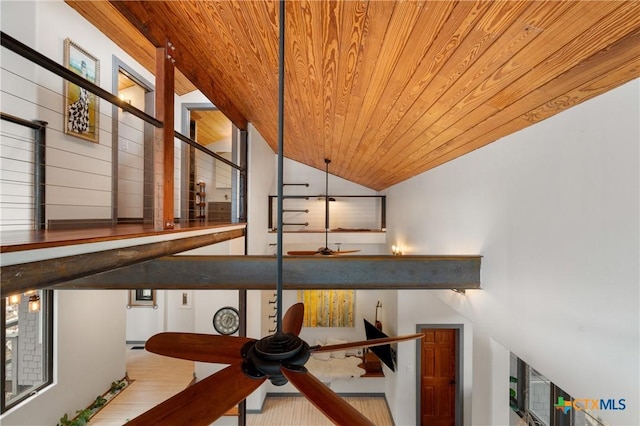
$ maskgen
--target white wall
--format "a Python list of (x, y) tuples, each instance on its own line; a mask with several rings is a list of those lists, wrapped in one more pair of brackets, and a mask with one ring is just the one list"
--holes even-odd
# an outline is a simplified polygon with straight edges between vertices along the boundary
[[(293, 199), (287, 198), (283, 199), (284, 210), (309, 210), (309, 213), (297, 212), (285, 212), (283, 218), (284, 223), (308, 223), (308, 226), (286, 225), (283, 240), (284, 251), (297, 250), (315, 250), (326, 245), (332, 250), (360, 250), (359, 254), (371, 255), (388, 253), (386, 245), (386, 233), (381, 231), (381, 200), (377, 198), (344, 198), (336, 197), (336, 201), (329, 203), (330, 214), (329, 229), (339, 228), (355, 230), (362, 229), (372, 230), (368, 232), (331, 232), (325, 237), (325, 202), (324, 198), (326, 182), (326, 171), (313, 168), (289, 159), (284, 159), (284, 183), (307, 183), (310, 187), (285, 185), (284, 195), (309, 195), (309, 199)], [(380, 193), (338, 177), (329, 173), (329, 195), (355, 195), (376, 196)], [(273, 228), (277, 228), (277, 206), (274, 198), (273, 203)], [(276, 243), (276, 232), (269, 233), (268, 243)], [(277, 195), (276, 182), (268, 195)], [(272, 245), (268, 253), (275, 254), (275, 249)]]
[(165, 301), (167, 292), (166, 290), (156, 290), (156, 307), (148, 306), (132, 306), (126, 309), (126, 342), (131, 343), (139, 343), (145, 341), (155, 334), (160, 332), (165, 331), (165, 318), (167, 309), (167, 305)]
[[(47, 141), (47, 219), (107, 219), (111, 217), (111, 174), (112, 160), (111, 105), (100, 99), (100, 120), (99, 143), (94, 143), (63, 133), (63, 80), (52, 73), (32, 64), (27, 63), (8, 50), (2, 48), (2, 108), (4, 112), (28, 119), (38, 119), (48, 122)], [(2, 30), (62, 65), (64, 56), (64, 39), (69, 38), (100, 60), (100, 86), (112, 92), (112, 55), (116, 55), (149, 81), (154, 81), (153, 76), (61, 0), (49, 1), (2, 1)]]
[(276, 193), (276, 163), (272, 160), (276, 157), (273, 151), (254, 127), (250, 123), (248, 134), (248, 174), (247, 178), (248, 186), (247, 204), (248, 214), (247, 220), (249, 225), (247, 230), (248, 238), (248, 255), (259, 255), (272, 254), (268, 247), (268, 223), (267, 204), (268, 196)]
[[(54, 385), (2, 415), (2, 425), (55, 425), (65, 412), (71, 415), (90, 404), (96, 396), (108, 389), (112, 381), (120, 379), (125, 376), (125, 318), (123, 306), (127, 304), (126, 291), (60, 291), (55, 294), (55, 311), (56, 315)], [(63, 134), (62, 93), (62, 80), (49, 72), (31, 64), (2, 48), (2, 111), (28, 119), (40, 119), (48, 122), (47, 141), (48, 182), (47, 195), (49, 202), (74, 206), (70, 208), (49, 207), (48, 219), (93, 218), (110, 218), (111, 135), (110, 108), (102, 102), (102, 114), (100, 118), (100, 143), (96, 144)], [(101, 87), (111, 90), (111, 56), (114, 52), (136, 67), (132, 59), (61, 1), (38, 2), (34, 1), (2, 1), (0, 5), (3, 31), (59, 63), (63, 62), (64, 39), (68, 37), (99, 58), (101, 62)], [(148, 76), (147, 72), (140, 67), (139, 73)]]
[[(326, 172), (289, 159), (284, 159), (284, 184), (309, 184), (308, 188), (304, 186), (284, 185), (284, 195), (309, 195), (309, 199), (287, 199), (283, 201), (285, 209), (309, 210), (309, 213), (293, 212), (284, 212), (284, 222), (294, 223), (309, 222), (308, 226), (287, 225), (284, 231), (325, 231), (325, 212)], [(380, 200), (376, 198), (344, 198), (336, 197), (336, 201), (330, 201), (329, 229), (341, 228), (350, 229), (380, 229)], [(379, 195), (378, 192), (328, 173), (328, 193), (333, 196), (346, 195)], [(274, 200), (274, 228), (277, 224), (275, 204)], [(270, 195), (277, 195), (277, 190), (275, 186)], [(329, 173), (331, 168), (329, 164)]]
[[(249, 201), (248, 254), (274, 254), (276, 249), (268, 244), (276, 241), (275, 234), (268, 234), (268, 218), (266, 214), (268, 195), (277, 195), (277, 157), (265, 141), (254, 128), (250, 126), (249, 137)], [(303, 328), (300, 337), (313, 346), (316, 339), (341, 338), (353, 341), (366, 339), (362, 318), (365, 318), (371, 322), (375, 321), (375, 307), (378, 300), (382, 300), (383, 308), (379, 314), (384, 325), (390, 329), (395, 328), (395, 315), (387, 315), (395, 312), (395, 292), (383, 291), (357, 291), (355, 297), (355, 306), (356, 319), (354, 327), (336, 328)], [(317, 196), (325, 193), (325, 172), (285, 158), (284, 165), (284, 183), (308, 183), (310, 187), (285, 186), (285, 195), (312, 194), (314, 199), (307, 203), (314, 203)], [(334, 382), (334, 390), (341, 392), (384, 392), (384, 381), (375, 379), (364, 379), (356, 381), (347, 380)], [(379, 193), (329, 174), (329, 194), (350, 195), (375, 195)], [(275, 289), (275, 276), (274, 279), (274, 291), (263, 292), (260, 310), (252, 310), (252, 317), (260, 320), (261, 326), (257, 336), (268, 335), (268, 329), (273, 326), (273, 321), (268, 318), (268, 314), (273, 312), (267, 301), (272, 300)], [(324, 233), (316, 240), (302, 244), (290, 243), (292, 234), (284, 233), (284, 250), (302, 249), (311, 250), (324, 244)], [(268, 383), (255, 393), (278, 392), (298, 392), (290, 384), (278, 388)], [(285, 291), (283, 295), (283, 306), (285, 310), (297, 301), (297, 291)], [(338, 233), (338, 242), (343, 241), (342, 250), (353, 248), (364, 249), (362, 245), (349, 247), (349, 238), (342, 233)], [(321, 223), (324, 228), (324, 200), (315, 203), (320, 205)], [(248, 405), (249, 409), (261, 408), (256, 406)], [(372, 250), (378, 253), (377, 243)], [(342, 216), (349, 217), (348, 211)]]
[[(504, 409), (508, 411), (508, 377), (496, 377), (507, 370), (490, 371), (495, 364), (496, 342), (518, 355), (575, 398), (624, 398), (629, 402), (625, 411), (597, 411), (598, 415), (615, 425), (640, 425), (639, 383), (639, 203), (639, 128), (640, 82), (636, 80), (454, 161), (388, 189), (389, 241), (402, 241), (408, 254), (482, 254), (482, 288), (463, 296), (447, 291), (400, 294), (398, 321), (407, 332), (416, 324), (443, 320), (423, 305), (451, 310), (448, 320), (473, 325), (473, 346), (471, 355), (465, 349), (465, 362), (472, 361), (472, 370), (465, 373), (465, 424), (490, 425), (508, 417), (489, 401), (495, 391), (490, 384), (504, 383)], [(415, 375), (401, 372), (398, 376), (397, 395), (392, 407), (397, 424), (412, 424), (415, 417)], [(406, 365), (416, 365), (414, 352), (399, 353)]]
[(117, 291), (65, 290), (54, 293), (56, 331), (54, 337), (54, 384), (38, 394), (5, 413), (0, 418), (3, 425), (47, 426), (56, 424), (66, 412), (72, 418), (76, 411), (84, 408), (92, 403), (96, 396), (106, 392), (113, 381), (122, 379), (126, 373), (125, 356), (125, 325), (123, 309), (127, 302), (126, 291)]
[(32, 166), (25, 172), (25, 163), (31, 163), (35, 150), (35, 133), (33, 129), (7, 121), (3, 120), (0, 129), (0, 151), (2, 159), (2, 174), (0, 178), (0, 231), (16, 230), (29, 231), (35, 228), (34, 176)]

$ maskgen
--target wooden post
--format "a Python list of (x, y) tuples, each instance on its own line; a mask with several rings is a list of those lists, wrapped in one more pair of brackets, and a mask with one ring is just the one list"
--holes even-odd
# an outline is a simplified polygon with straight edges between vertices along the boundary
[(167, 42), (167, 47), (156, 47), (156, 118), (163, 122), (163, 128), (155, 128), (154, 159), (154, 190), (155, 198), (154, 229), (172, 229), (174, 225), (174, 102), (174, 61), (171, 55), (171, 44)]

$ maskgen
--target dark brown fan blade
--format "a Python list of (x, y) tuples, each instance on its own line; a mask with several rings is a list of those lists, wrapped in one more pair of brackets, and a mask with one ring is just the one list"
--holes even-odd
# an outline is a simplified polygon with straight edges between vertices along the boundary
[(375, 424), (326, 386), (319, 380), (311, 374), (307, 372), (306, 368), (294, 366), (288, 367), (283, 366), (281, 370), (284, 376), (315, 406), (326, 416), (337, 425), (343, 425), (356, 426), (365, 425), (372, 426)]
[(153, 335), (145, 344), (145, 349), (151, 352), (171, 357), (196, 361), (226, 364), (230, 364), (237, 363), (242, 361), (240, 350), (244, 344), (255, 339), (243, 337), (190, 333), (168, 332)]
[(314, 347), (310, 348), (310, 352), (330, 352), (338, 350), (342, 350), (375, 346), (383, 345), (403, 341), (419, 339), (425, 336), (421, 333), (415, 334), (367, 340), (355, 342), (350, 342), (342, 344), (330, 345)]
[(296, 255), (298, 256), (303, 255), (301, 256), (308, 255), (314, 255), (319, 253), (316, 251), (288, 251), (287, 254), (290, 255)]
[(169, 425), (208, 425), (223, 415), (230, 409), (243, 400), (262, 384), (266, 378), (254, 379), (250, 378), (243, 373), (240, 363), (235, 363), (189, 387), (165, 401), (128, 422), (126, 426)]
[(304, 303), (296, 303), (289, 308), (284, 316), (282, 326), (282, 331), (285, 333), (292, 333), (297, 336), (298, 336), (301, 330), (303, 322), (304, 316)]

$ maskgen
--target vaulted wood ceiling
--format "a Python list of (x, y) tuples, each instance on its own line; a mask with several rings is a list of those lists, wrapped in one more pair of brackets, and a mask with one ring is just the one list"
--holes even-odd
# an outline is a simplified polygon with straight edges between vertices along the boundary
[[(640, 76), (640, 1), (574, 1), (554, 2), (532, 1), (290, 1), (286, 5), (285, 156), (323, 170), (325, 158), (331, 158), (331, 173), (380, 191), (535, 123)], [(116, 1), (108, 2), (66, 1), (89, 20), (153, 71), (153, 47), (171, 43), (177, 69), (240, 128), (251, 122), (275, 150), (277, 143), (278, 4), (274, 1)], [(188, 90), (190, 84), (180, 81), (178, 91)], [(140, 33), (127, 26), (123, 15)]]

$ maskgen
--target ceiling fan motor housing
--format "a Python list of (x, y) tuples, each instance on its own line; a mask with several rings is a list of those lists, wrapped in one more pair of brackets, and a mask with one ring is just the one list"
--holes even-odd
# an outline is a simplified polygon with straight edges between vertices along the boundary
[(281, 333), (281, 332), (264, 338), (260, 340), (247, 342), (240, 351), (244, 359), (243, 366), (243, 371), (247, 376), (258, 379), (266, 376), (275, 386), (281, 386), (289, 382), (283, 375), (281, 371), (281, 366), (300, 371), (305, 370), (304, 365), (310, 357), (309, 345), (304, 341), (292, 333)]

